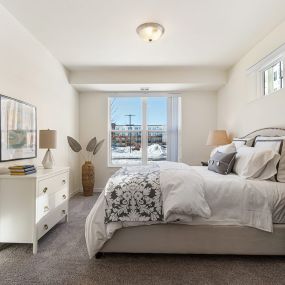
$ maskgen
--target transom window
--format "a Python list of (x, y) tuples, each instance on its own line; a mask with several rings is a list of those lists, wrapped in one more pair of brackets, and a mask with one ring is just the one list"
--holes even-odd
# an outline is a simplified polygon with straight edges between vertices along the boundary
[(273, 94), (280, 94), (279, 91), (283, 90), (284, 86), (284, 73), (285, 51), (285, 44), (284, 44), (272, 51), (267, 55), (252, 66), (247, 69), (248, 81), (247, 83), (251, 98), (259, 98)]
[(283, 61), (281, 60), (276, 63), (273, 64), (266, 68), (263, 72), (263, 79), (264, 95), (269, 95), (283, 88)]
[(109, 166), (138, 165), (156, 161), (170, 160), (177, 161), (178, 159), (179, 107), (179, 97), (174, 97), (161, 96), (159, 97), (109, 97), (109, 148), (108, 159)]

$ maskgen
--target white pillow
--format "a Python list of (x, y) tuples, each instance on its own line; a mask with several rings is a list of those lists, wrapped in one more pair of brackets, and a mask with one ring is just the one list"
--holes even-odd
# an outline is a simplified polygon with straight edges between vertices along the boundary
[(232, 143), (230, 144), (224, 145), (217, 147), (214, 149), (213, 150), (210, 155), (210, 158), (212, 158), (214, 154), (218, 151), (222, 153), (227, 153), (225, 154), (232, 153), (236, 152), (236, 147), (234, 143)]
[(255, 145), (254, 146), (255, 148), (264, 149), (270, 149), (275, 151), (279, 153), (281, 156), (279, 163), (277, 166), (277, 173), (276, 180), (279, 182), (285, 182), (285, 138), (284, 136), (280, 137), (268, 137), (258, 136), (255, 141)]
[(251, 137), (253, 138), (234, 138), (233, 141), (234, 145), (235, 144), (237, 150), (239, 147), (246, 146), (244, 145), (251, 147), (253, 145), (255, 138), (256, 137)]
[(233, 171), (240, 176), (246, 178), (253, 178), (263, 180), (269, 179), (274, 176), (278, 172), (276, 167), (280, 159), (280, 155), (276, 152), (271, 150), (255, 148), (254, 147), (242, 146), (237, 151), (236, 159)]

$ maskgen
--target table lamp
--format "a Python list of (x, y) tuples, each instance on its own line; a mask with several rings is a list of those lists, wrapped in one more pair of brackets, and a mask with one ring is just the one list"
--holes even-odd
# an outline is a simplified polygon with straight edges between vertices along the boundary
[(39, 139), (39, 148), (42, 149), (47, 149), (46, 153), (43, 159), (42, 164), (45, 169), (52, 169), (54, 164), (54, 160), (50, 149), (55, 149), (56, 147), (57, 134), (56, 130), (51, 130), (47, 129), (49, 130), (40, 130)]
[(227, 134), (226, 130), (214, 130), (210, 131), (208, 137), (207, 142), (206, 144), (210, 146), (216, 146), (228, 144), (230, 143), (230, 140)]

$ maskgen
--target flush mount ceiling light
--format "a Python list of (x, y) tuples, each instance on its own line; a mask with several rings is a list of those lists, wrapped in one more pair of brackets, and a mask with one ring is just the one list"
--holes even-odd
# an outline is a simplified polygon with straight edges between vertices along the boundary
[(141, 39), (142, 39), (147, 42), (151, 42), (157, 40), (163, 35), (164, 31), (164, 27), (161, 25), (157, 23), (145, 23), (138, 26), (136, 30)]

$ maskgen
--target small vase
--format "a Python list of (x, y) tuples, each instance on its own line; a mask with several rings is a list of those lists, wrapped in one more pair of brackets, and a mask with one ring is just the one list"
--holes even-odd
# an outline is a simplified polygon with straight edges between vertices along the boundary
[(82, 180), (83, 190), (84, 196), (92, 196), (93, 194), (94, 185), (95, 181), (94, 167), (91, 161), (86, 161), (82, 166)]

